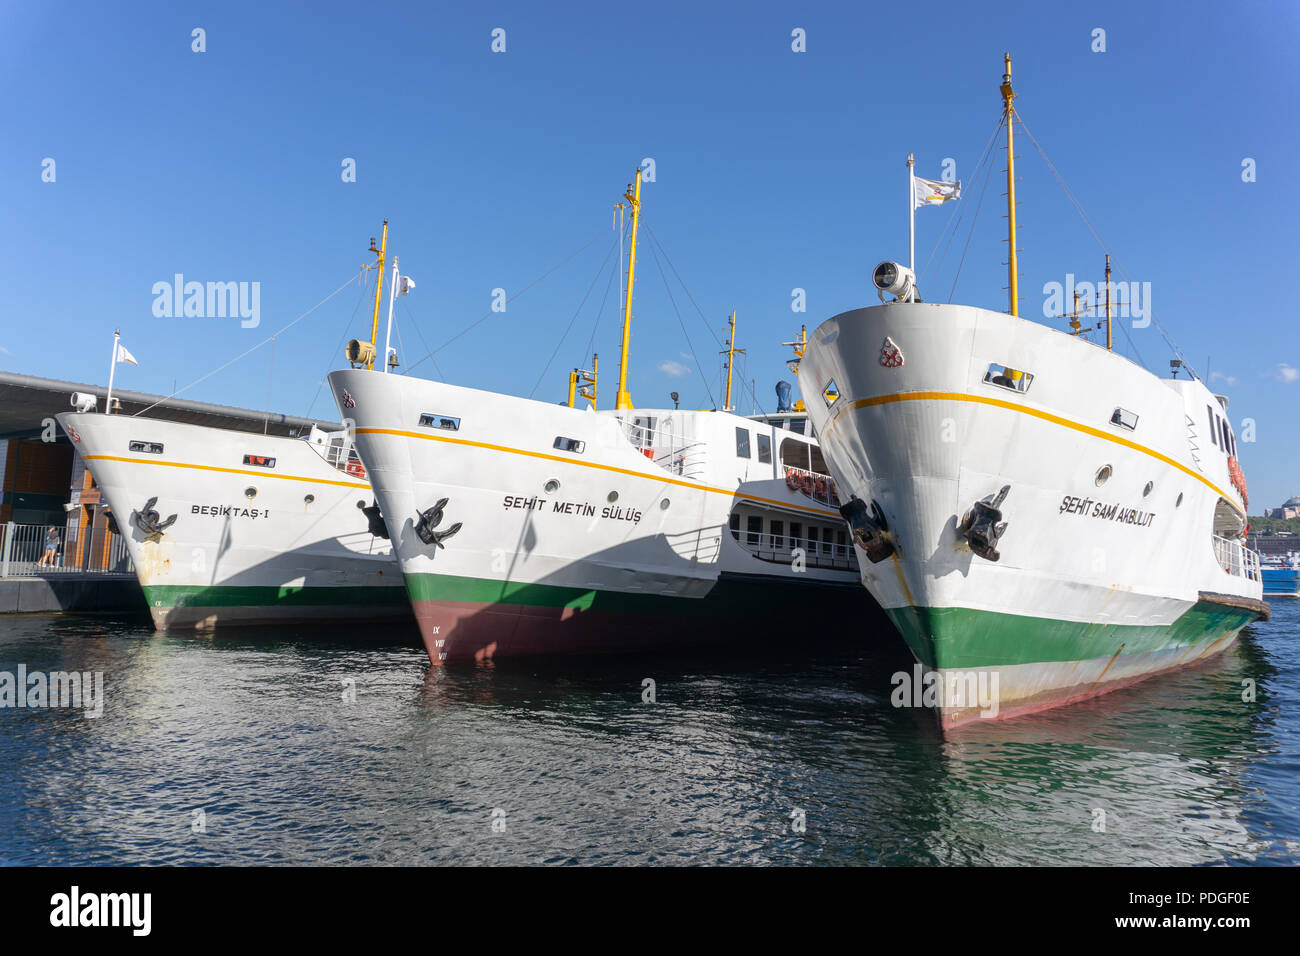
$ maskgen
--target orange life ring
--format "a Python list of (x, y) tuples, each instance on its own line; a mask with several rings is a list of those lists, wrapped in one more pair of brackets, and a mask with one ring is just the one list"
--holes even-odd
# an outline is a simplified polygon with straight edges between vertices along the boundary
[(1236, 490), (1241, 494), (1243, 502), (1248, 508), (1248, 497), (1246, 483), (1243, 473), (1235, 456), (1228, 457), (1228, 468), (1231, 482)]
[(799, 480), (795, 470), (792, 467), (786, 466), (786, 479), (789, 490), (795, 491), (799, 489)]
[(815, 484), (817, 496), (824, 499), (828, 497), (828, 492), (826, 479), (822, 477), (818, 477)]
[(812, 494), (814, 483), (813, 476), (809, 473), (804, 472), (801, 476), (801, 489), (804, 494), (811, 496)]

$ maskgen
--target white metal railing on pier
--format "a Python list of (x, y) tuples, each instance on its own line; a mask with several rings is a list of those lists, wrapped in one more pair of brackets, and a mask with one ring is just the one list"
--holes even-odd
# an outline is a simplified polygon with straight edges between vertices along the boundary
[(1213, 539), (1215, 555), (1221, 567), (1229, 574), (1257, 581), (1261, 580), (1260, 559), (1257, 553), (1245, 547), (1241, 542), (1215, 535)]
[(792, 563), (796, 557), (796, 549), (801, 550), (807, 567), (834, 568), (844, 570), (858, 570), (858, 560), (853, 546), (836, 544), (810, 538), (775, 535), (770, 533), (740, 529), (732, 531), (733, 536), (743, 548), (760, 559), (780, 563)]
[(8, 522), (0, 528), (0, 577), (19, 576), (38, 576), (46, 574), (100, 572), (132, 573), (134, 569), (123, 536), (117, 533), (107, 532), (109, 539), (105, 545), (99, 532), (93, 534), (89, 546), (76, 553), (77, 538), (68, 536), (65, 527)]

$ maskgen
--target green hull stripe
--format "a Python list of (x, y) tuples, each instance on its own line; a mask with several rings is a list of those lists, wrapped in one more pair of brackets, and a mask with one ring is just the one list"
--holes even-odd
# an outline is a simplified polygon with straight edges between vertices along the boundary
[(425, 573), (410, 573), (406, 575), (407, 590), (413, 603), (437, 602), (603, 611), (622, 614), (729, 615), (744, 616), (771, 615), (775, 600), (799, 600), (813, 614), (812, 601), (823, 610), (829, 602), (839, 608), (861, 609), (872, 603), (861, 585), (820, 587), (811, 583), (764, 579), (748, 580), (722, 577), (704, 597), (696, 598), (581, 588)]
[(911, 606), (886, 610), (888, 615), (918, 659), (929, 667), (955, 668), (1077, 661), (1108, 658), (1120, 651), (1124, 656), (1197, 645), (1233, 633), (1257, 618), (1253, 612), (1200, 601), (1169, 625), (1130, 625), (1075, 622), (961, 608), (928, 608)]
[(407, 600), (405, 590), (399, 585), (386, 586), (294, 587), (276, 586), (198, 586), (156, 585), (142, 587), (149, 607), (295, 607), (361, 605), (387, 606), (405, 604)]

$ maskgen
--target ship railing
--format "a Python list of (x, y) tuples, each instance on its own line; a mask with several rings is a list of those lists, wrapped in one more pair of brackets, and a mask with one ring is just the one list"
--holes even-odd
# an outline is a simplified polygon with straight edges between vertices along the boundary
[(1256, 581), (1262, 580), (1259, 556), (1257, 552), (1245, 547), (1241, 542), (1215, 535), (1213, 541), (1216, 558), (1224, 571), (1232, 575)]
[(792, 465), (782, 464), (782, 473), (788, 485), (793, 474), (798, 488), (815, 501), (838, 509), (842, 503), (838, 495), (834, 480), (831, 476)]
[(10, 522), (0, 526), (0, 577), (40, 576), (67, 573), (135, 573), (123, 535), (106, 529), (93, 529), (84, 547), (79, 547), (78, 531), (85, 535), (85, 528), (42, 524), (22, 524)]
[(707, 448), (705, 442), (688, 440), (674, 433), (655, 429), (628, 419), (618, 418), (620, 426), (627, 440), (648, 459), (670, 474), (690, 478), (701, 478), (707, 473)]
[(759, 559), (776, 563), (791, 564), (801, 556), (806, 567), (857, 571), (859, 566), (855, 549), (850, 545), (841, 545), (808, 538), (787, 536), (741, 529), (732, 531), (733, 536), (744, 549)]

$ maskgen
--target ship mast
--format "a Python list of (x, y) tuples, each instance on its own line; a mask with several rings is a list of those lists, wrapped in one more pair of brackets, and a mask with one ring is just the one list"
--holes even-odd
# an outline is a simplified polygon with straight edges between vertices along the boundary
[(377, 268), (377, 280), (374, 303), (369, 355), (366, 361), (366, 368), (372, 370), (376, 353), (378, 324), (381, 301), (381, 293), (383, 282), (386, 259), (386, 242), (388, 226), (386, 218), (383, 223), (380, 248), (376, 251), (372, 237), (370, 251), (375, 252), (378, 257)]
[(1017, 268), (1015, 190), (1015, 175), (1013, 141), (1013, 122), (1015, 115), (1013, 101), (1015, 96), (1011, 83), (1011, 56), (1005, 53), (1005, 71), (1000, 89), (1004, 103), (1004, 120), (1006, 125), (1007, 171), (1007, 187), (1009, 242), (1009, 284), (1010, 314), (1018, 317), (1018, 285)]
[(630, 185), (624, 197), (630, 205), (632, 218), (628, 265), (628, 278), (625, 296), (625, 305), (622, 332), (622, 348), (619, 367), (619, 375), (615, 406), (617, 410), (628, 410), (634, 407), (626, 388), (627, 380), (628, 360), (636, 251), (639, 217), (639, 197), (641, 181), (641, 172), (638, 166), (634, 184)]
[(733, 411), (731, 399), (734, 361), (735, 354), (739, 351), (743, 354), (745, 350), (736, 350), (735, 345), (736, 314), (733, 309), (728, 320), (729, 326), (729, 339), (727, 351), (727, 379), (725, 399), (722, 411)]
[(1106, 347), (1108, 351), (1113, 350), (1111, 299), (1111, 278), (1110, 255), (1106, 253), (1105, 278), (1105, 312), (1106, 334)]

